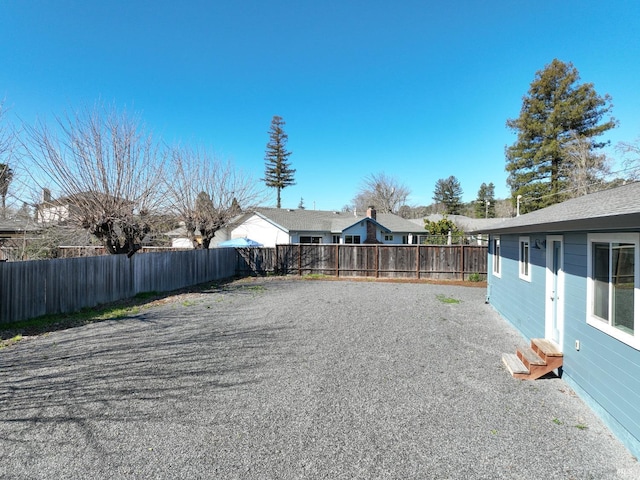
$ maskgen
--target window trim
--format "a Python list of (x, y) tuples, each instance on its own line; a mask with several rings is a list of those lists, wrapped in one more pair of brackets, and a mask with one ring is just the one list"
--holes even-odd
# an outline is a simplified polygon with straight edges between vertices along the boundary
[[(587, 286), (586, 319), (587, 324), (640, 351), (640, 234), (636, 233), (612, 233), (608, 234), (587, 234)], [(593, 314), (595, 297), (594, 292), (593, 267), (593, 243), (628, 243), (634, 245), (634, 292), (633, 296), (634, 302), (634, 324), (633, 335), (611, 325), (612, 319), (606, 320), (599, 317)], [(611, 246), (609, 246), (609, 253), (611, 250)], [(610, 287), (611, 282), (607, 283)]]
[[(345, 235), (345, 244), (361, 244), (361, 235)], [(355, 239), (359, 240), (356, 242), (354, 242)]]
[(494, 236), (491, 243), (492, 261), (492, 274), (496, 277), (501, 278), (501, 256), (500, 251), (501, 247), (500, 242), (500, 236)]
[[(299, 243), (304, 244), (321, 244), (323, 239), (322, 236), (314, 235), (303, 235), (299, 236)], [(302, 241), (304, 240), (309, 240), (307, 241)]]
[[(526, 281), (531, 282), (531, 264), (530, 260), (531, 254), (531, 244), (530, 237), (519, 237), (519, 264), (518, 266), (519, 278)], [(523, 258), (523, 250), (526, 244), (526, 258)]]

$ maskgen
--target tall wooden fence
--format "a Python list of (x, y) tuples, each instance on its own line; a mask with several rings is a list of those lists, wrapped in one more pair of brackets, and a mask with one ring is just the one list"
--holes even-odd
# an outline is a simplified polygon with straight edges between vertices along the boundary
[(268, 273), (291, 274), (318, 274), (346, 277), (400, 278), (427, 279), (453, 279), (466, 280), (473, 274), (485, 278), (487, 271), (487, 247), (475, 245), (355, 245), (333, 244), (296, 244), (294, 245), (278, 245), (275, 249), (267, 248), (256, 248), (238, 249), (238, 274), (264, 274)]
[(486, 275), (487, 247), (467, 245), (443, 246), (421, 245), (375, 245), (299, 244), (293, 245), (279, 245), (275, 248), (228, 248), (136, 254), (130, 258), (124, 255), (114, 255), (17, 262), (0, 262), (0, 322), (12, 322), (48, 314), (66, 313), (131, 297), (143, 292), (163, 292), (240, 275), (291, 274), (319, 274), (348, 277), (435, 279), (466, 279), (472, 274)]
[(236, 252), (232, 249), (216, 249), (137, 254), (128, 259), (126, 255), (115, 255), (19, 262), (0, 262), (0, 323), (17, 321), (48, 314), (66, 313), (101, 304), (132, 297), (141, 292), (165, 292), (201, 283), (232, 277), (236, 272)]

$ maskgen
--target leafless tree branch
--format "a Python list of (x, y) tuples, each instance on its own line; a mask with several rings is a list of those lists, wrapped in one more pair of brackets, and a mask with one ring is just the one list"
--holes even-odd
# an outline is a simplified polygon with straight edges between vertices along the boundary
[[(41, 188), (51, 188), (59, 194), (58, 203), (65, 202), (69, 209), (68, 221), (84, 228), (99, 239), (110, 253), (132, 255), (138, 249), (144, 236), (152, 230), (150, 219), (161, 198), (160, 190), (163, 180), (163, 167), (164, 155), (159, 146), (140, 124), (136, 118), (101, 105), (87, 108), (61, 118), (56, 118), (55, 130), (41, 122), (33, 126), (26, 126), (27, 139), (23, 144), (27, 157), (41, 176), (34, 175), (34, 179)], [(46, 201), (39, 208), (48, 208)]]
[(365, 178), (356, 197), (352, 200), (353, 206), (356, 210), (364, 212), (368, 206), (373, 206), (381, 213), (398, 213), (401, 207), (405, 204), (410, 192), (409, 188), (402, 184), (396, 179), (384, 173), (372, 174)]
[[(231, 162), (219, 160), (216, 156), (205, 151), (186, 147), (175, 147), (170, 154), (170, 171), (167, 177), (167, 196), (171, 209), (184, 224), (188, 235), (196, 248), (208, 248), (216, 232), (227, 225), (236, 216), (245, 210), (250, 209), (266, 199), (266, 194), (258, 189), (256, 181), (241, 170), (237, 170)], [(200, 235), (201, 242), (197, 242), (197, 231)]]

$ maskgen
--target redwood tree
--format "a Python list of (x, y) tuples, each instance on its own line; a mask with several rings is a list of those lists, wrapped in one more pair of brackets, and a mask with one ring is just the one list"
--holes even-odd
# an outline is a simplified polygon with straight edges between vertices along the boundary
[(277, 192), (277, 208), (281, 208), (281, 190), (289, 186), (295, 185), (294, 175), (296, 170), (291, 168), (289, 157), (292, 153), (286, 147), (288, 136), (283, 128), (285, 122), (281, 117), (276, 115), (272, 119), (271, 126), (269, 132), (269, 142), (267, 143), (265, 155), (265, 176), (263, 180), (267, 187), (275, 188)]
[(608, 116), (612, 108), (610, 95), (601, 96), (597, 94), (592, 83), (580, 83), (579, 73), (573, 64), (554, 59), (550, 64), (537, 73), (523, 101), (519, 117), (507, 120), (507, 127), (517, 133), (517, 141), (506, 149), (506, 169), (509, 174), (507, 181), (514, 199), (520, 194), (524, 197), (521, 203), (521, 212), (534, 210), (566, 199), (567, 175), (571, 170), (571, 156), (566, 154), (566, 145), (577, 138), (586, 140), (591, 152), (608, 145), (607, 141), (597, 141), (596, 138), (616, 125), (616, 120)]

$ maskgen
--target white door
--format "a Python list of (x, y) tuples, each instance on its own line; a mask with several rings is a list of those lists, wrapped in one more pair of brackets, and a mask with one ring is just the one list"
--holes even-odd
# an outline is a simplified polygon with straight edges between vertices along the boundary
[(546, 237), (546, 281), (545, 332), (545, 338), (553, 342), (562, 352), (563, 346), (564, 322), (564, 280), (563, 257), (564, 259), (563, 237), (558, 235), (550, 235)]

